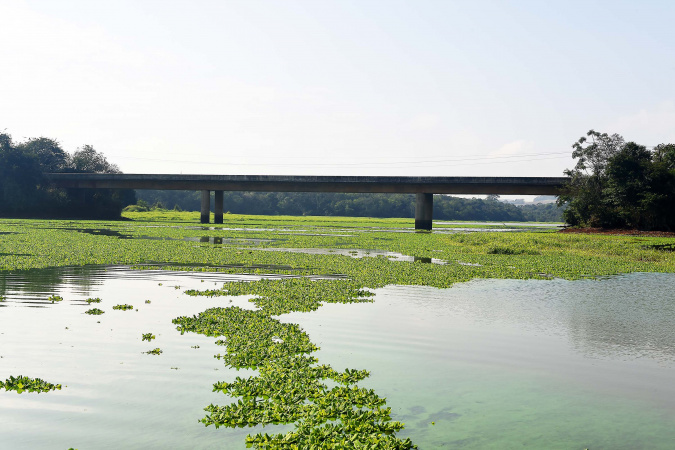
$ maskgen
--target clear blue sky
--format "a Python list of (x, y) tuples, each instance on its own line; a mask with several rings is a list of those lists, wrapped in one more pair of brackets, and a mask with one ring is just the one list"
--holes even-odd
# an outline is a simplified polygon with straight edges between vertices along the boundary
[(416, 175), (501, 175), (560, 176), (564, 168), (572, 166), (571, 144), (590, 129), (618, 134), (648, 146), (675, 140), (675, 1), (298, 1), (26, 1), (0, 0), (0, 128), (18, 140), (45, 135), (59, 140), (68, 152), (89, 143), (128, 173)]

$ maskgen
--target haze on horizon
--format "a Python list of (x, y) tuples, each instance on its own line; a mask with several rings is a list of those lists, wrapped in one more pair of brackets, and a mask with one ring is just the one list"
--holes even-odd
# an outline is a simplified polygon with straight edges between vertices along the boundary
[(0, 5), (0, 130), (11, 134), (15, 141), (42, 136), (57, 139), (68, 152), (88, 143), (127, 173), (285, 174), (294, 175), (561, 176), (563, 169), (573, 166), (571, 144), (590, 129), (619, 134), (646, 146), (675, 141), (675, 30), (675, 1), (577, 1), (555, 2), (521, 1), (288, 1), (59, 1), (1, 0)]

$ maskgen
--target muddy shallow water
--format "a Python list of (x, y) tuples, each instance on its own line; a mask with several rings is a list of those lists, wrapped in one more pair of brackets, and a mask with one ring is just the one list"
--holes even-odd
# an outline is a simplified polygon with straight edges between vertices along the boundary
[[(422, 448), (671, 448), (675, 438), (675, 280), (673, 274), (634, 274), (595, 280), (479, 280), (445, 289), (393, 285), (376, 291), (374, 304), (326, 304), (316, 312), (282, 315), (281, 320), (300, 324), (320, 348), (315, 356), (336, 368), (370, 369), (371, 377), (359, 383), (386, 397), (395, 419), (407, 423), (400, 436), (409, 436)], [(260, 275), (142, 271), (118, 267), (40, 270), (18, 275), (0, 274), (0, 354), (0, 379), (19, 374), (64, 384), (63, 390), (37, 395), (0, 391), (0, 448), (244, 448), (244, 436), (257, 429), (216, 429), (199, 424), (205, 406), (230, 402), (223, 394), (211, 392), (212, 383), (251, 373), (226, 369), (213, 355), (222, 351), (213, 338), (193, 334), (179, 335), (170, 319), (183, 315), (192, 315), (214, 306), (254, 307), (246, 297), (191, 298), (183, 290), (213, 288), (225, 281), (259, 279)], [(113, 304), (133, 304), (133, 311), (113, 311)], [(94, 317), (83, 313), (93, 306), (106, 312)], [(150, 343), (141, 341), (141, 334), (151, 332), (158, 337)], [(65, 300), (53, 304), (45, 299), (55, 293)], [(269, 433), (290, 429), (286, 426), (260, 429)], [(100, 297), (103, 303), (87, 305), (87, 297)], [(164, 351), (158, 356), (142, 353), (157, 347)]]

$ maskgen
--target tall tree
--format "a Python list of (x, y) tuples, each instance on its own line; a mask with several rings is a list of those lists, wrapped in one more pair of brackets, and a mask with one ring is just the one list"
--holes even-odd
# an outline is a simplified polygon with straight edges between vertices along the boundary
[(34, 157), (38, 162), (41, 168), (42, 172), (47, 173), (62, 172), (67, 171), (71, 164), (70, 157), (61, 147), (57, 140), (48, 138), (41, 137), (37, 138), (32, 138), (27, 141), (16, 146), (18, 149), (27, 155)]
[(103, 154), (96, 151), (92, 145), (85, 145), (73, 153), (71, 160), (71, 166), (73, 170), (77, 172), (94, 173), (121, 173), (121, 172), (117, 165), (108, 162), (106, 158)]
[(652, 151), (633, 142), (626, 142), (619, 134), (610, 135), (592, 130), (587, 133), (588, 138), (582, 137), (573, 146), (573, 157), (578, 160), (574, 169), (569, 169), (564, 172), (571, 178), (558, 199), (558, 205), (568, 204), (563, 218), (571, 225), (598, 227), (625, 227), (645, 229), (675, 229), (675, 220), (672, 205), (675, 200), (675, 144), (661, 144)]

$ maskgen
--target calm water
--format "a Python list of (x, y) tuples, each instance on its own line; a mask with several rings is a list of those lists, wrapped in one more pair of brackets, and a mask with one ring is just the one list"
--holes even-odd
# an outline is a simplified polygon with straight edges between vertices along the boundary
[[(667, 274), (633, 274), (593, 281), (487, 280), (459, 284), (449, 289), (393, 286), (378, 290), (373, 304), (326, 305), (315, 312), (284, 315), (282, 320), (300, 324), (321, 349), (316, 356), (337, 368), (366, 368), (372, 376), (362, 383), (386, 397), (396, 419), (407, 423), (401, 436), (409, 436), (422, 448), (674, 448), (675, 425), (675, 276)], [(197, 423), (209, 403), (226, 404), (229, 400), (224, 395), (210, 392), (212, 383), (248, 374), (227, 369), (212, 356), (222, 350), (209, 337), (177, 334), (170, 320), (177, 316), (196, 314), (212, 306), (251, 306), (246, 297), (194, 298), (181, 294), (186, 288), (211, 288), (227, 280), (260, 278), (212, 273), (140, 272), (117, 268), (37, 271), (30, 277), (1, 275), (0, 294), (7, 297), (0, 308), (0, 378), (21, 374), (65, 385), (63, 390), (39, 395), (0, 391), (0, 449), (56, 448), (244, 448), (243, 439), (253, 429), (214, 429)], [(107, 312), (100, 316), (85, 315), (87, 297), (101, 297), (104, 302), (95, 306)], [(130, 303), (139, 311), (112, 311), (113, 304)], [(63, 302), (52, 304), (45, 299), (53, 293), (65, 297)], [(151, 331), (158, 339), (142, 343), (141, 334)], [(142, 353), (157, 346), (164, 351), (159, 357)], [(268, 426), (264, 432), (288, 430)]]

